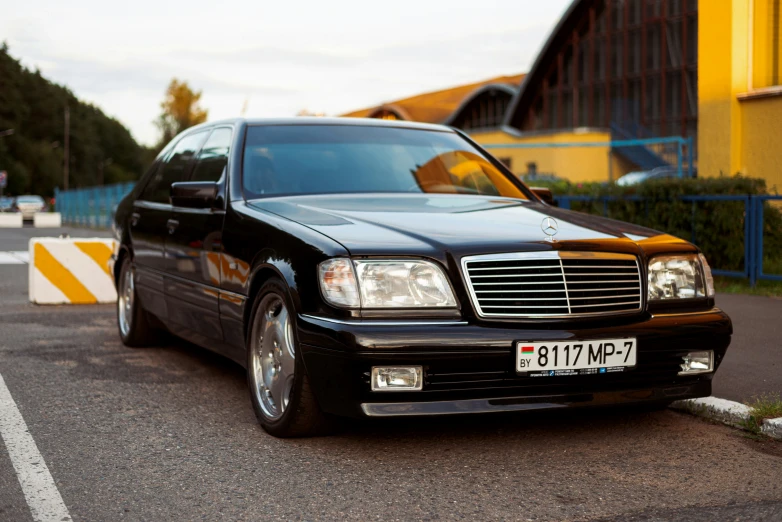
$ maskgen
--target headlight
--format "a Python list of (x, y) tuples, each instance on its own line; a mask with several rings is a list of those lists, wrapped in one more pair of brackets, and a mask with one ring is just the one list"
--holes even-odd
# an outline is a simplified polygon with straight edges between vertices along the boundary
[(401, 308), (456, 307), (456, 301), (447, 278), (439, 266), (427, 261), (393, 260), (352, 260), (342, 258), (324, 261), (319, 267), (320, 283), (324, 297), (328, 302), (336, 306), (354, 308), (358, 307), (370, 309), (385, 308)]
[(714, 295), (713, 281), (710, 269), (704, 258), (701, 254), (692, 254), (690, 255), (666, 255), (653, 257), (649, 263), (648, 280), (648, 297), (650, 301), (659, 300), (690, 299), (710, 297)]

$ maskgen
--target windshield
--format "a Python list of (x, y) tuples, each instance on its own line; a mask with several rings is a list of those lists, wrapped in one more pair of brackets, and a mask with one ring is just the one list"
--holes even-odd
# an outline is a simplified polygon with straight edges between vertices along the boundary
[(271, 195), (375, 192), (473, 194), (528, 199), (523, 191), (510, 180), (477, 150), (455, 133), (401, 128), (343, 125), (283, 125), (252, 127), (248, 129), (244, 153), (243, 180), (245, 196), (249, 199)]

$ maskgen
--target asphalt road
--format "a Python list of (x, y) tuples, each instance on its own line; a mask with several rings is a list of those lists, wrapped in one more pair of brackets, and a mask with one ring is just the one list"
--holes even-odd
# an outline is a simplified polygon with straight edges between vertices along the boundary
[[(615, 411), (487, 416), (383, 422), (353, 422), (331, 437), (279, 441), (267, 435), (256, 425), (241, 367), (183, 341), (146, 349), (128, 349), (118, 341), (113, 306), (34, 307), (26, 302), (26, 265), (0, 265), (0, 372), (73, 520), (530, 520), (681, 521), (732, 520), (782, 520), (782, 443), (751, 440), (737, 431), (673, 411)], [(722, 296), (719, 303), (735, 316), (737, 361), (726, 360), (714, 384), (729, 390), (759, 389), (767, 385), (751, 373), (757, 363), (745, 354), (774, 336), (775, 322), (761, 319), (743, 331), (744, 315), (771, 308), (771, 301)], [(0, 520), (27, 521), (33, 519), (8, 453), (0, 443)], [(725, 376), (746, 363), (745, 375)], [(767, 386), (781, 388), (779, 376)], [(0, 245), (5, 245), (5, 232), (0, 229)]]
[(57, 237), (63, 234), (66, 234), (72, 237), (109, 237), (112, 235), (106, 230), (102, 230), (72, 227), (52, 228), (35, 228), (29, 223), (25, 223), (24, 228), (0, 228), (0, 252), (5, 251), (23, 251), (28, 249), (29, 239), (33, 237)]
[(713, 380), (713, 392), (715, 396), (742, 402), (749, 400), (754, 396), (769, 394), (782, 394), (782, 300), (760, 296), (734, 295), (717, 295), (717, 304), (733, 319), (734, 331), (732, 342), (721, 367)]

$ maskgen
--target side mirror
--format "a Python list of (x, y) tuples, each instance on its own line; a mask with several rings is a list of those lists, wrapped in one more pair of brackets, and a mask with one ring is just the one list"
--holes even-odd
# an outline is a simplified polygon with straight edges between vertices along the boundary
[(171, 185), (170, 193), (171, 203), (174, 206), (201, 209), (209, 209), (213, 208), (218, 192), (218, 184), (215, 182), (176, 182)]
[(550, 189), (541, 187), (530, 187), (530, 190), (543, 201), (548, 204), (554, 206), (559, 206), (556, 202)]

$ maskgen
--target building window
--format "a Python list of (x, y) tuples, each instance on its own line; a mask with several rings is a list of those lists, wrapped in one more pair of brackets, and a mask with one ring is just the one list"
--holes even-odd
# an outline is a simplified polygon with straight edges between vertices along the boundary
[(497, 158), (500, 162), (510, 170), (512, 171), (512, 158), (508, 157), (500, 157), (498, 158)]
[(782, 29), (782, 0), (754, 0), (753, 6), (752, 33), (752, 89), (759, 89), (778, 86), (782, 84)]

